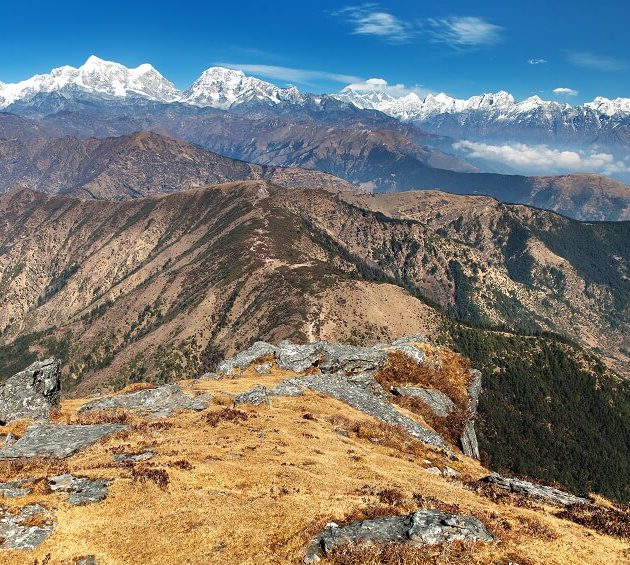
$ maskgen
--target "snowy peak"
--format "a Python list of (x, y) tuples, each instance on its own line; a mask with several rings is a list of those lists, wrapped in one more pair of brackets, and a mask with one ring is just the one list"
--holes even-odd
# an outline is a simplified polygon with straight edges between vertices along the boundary
[(510, 93), (503, 91), (482, 94), (466, 99), (456, 99), (444, 93), (427, 95), (423, 100), (413, 93), (396, 99), (382, 90), (366, 91), (356, 91), (349, 88), (345, 88), (333, 96), (340, 100), (351, 103), (360, 108), (380, 111), (404, 121), (424, 121), (443, 115), (463, 115), (478, 114), (492, 120), (521, 119), (525, 115), (534, 114), (548, 116), (555, 114), (562, 114), (566, 116), (589, 113), (607, 117), (620, 116), (630, 116), (630, 98), (610, 99), (599, 97), (589, 103), (574, 107), (566, 103), (543, 99), (536, 95), (518, 102)]
[(277, 104), (284, 101), (299, 103), (304, 96), (294, 87), (283, 89), (272, 84), (256, 78), (247, 76), (241, 71), (220, 67), (211, 67), (203, 72), (191, 87), (183, 93), (180, 101), (194, 106), (228, 109), (244, 103), (257, 102), (265, 104)]
[(182, 94), (150, 64), (143, 64), (135, 68), (130, 69), (118, 63), (106, 61), (95, 56), (90, 56), (83, 65), (77, 68), (70, 66), (64, 66), (53, 69), (50, 73), (36, 75), (26, 80), (17, 83), (0, 85), (0, 105), (5, 106), (17, 101), (26, 101), (41, 93), (57, 93), (66, 94), (76, 91), (94, 95), (121, 98), (134, 95), (162, 102), (171, 102), (177, 100)]

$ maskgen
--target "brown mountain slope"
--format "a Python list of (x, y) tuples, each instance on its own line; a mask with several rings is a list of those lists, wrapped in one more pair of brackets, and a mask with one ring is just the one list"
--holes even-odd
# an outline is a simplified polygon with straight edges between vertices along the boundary
[(459, 197), (433, 192), (364, 196), (300, 190), (288, 192), (263, 181), (250, 181), (119, 203), (70, 199), (22, 190), (11, 191), (0, 198), (0, 331), (5, 345), (21, 335), (26, 344), (49, 339), (44, 335), (24, 336), (53, 329), (56, 347), (65, 349), (74, 377), (88, 387), (116, 376), (123, 381), (135, 371), (166, 380), (179, 375), (196, 375), (216, 357), (218, 348), (229, 354), (256, 339), (334, 339), (368, 341), (429, 329), (438, 335), (447, 318), (408, 293), (426, 297), (466, 322), (530, 331), (551, 330), (568, 336), (589, 349), (604, 355), (610, 364), (626, 374), (629, 351), (629, 224), (585, 224), (527, 207), (505, 205), (484, 197)]
[(288, 188), (330, 188), (338, 190), (353, 190), (349, 183), (325, 173), (289, 168), (259, 166), (221, 156), (190, 144), (151, 132), (141, 132), (122, 137), (84, 140), (71, 137), (22, 141), (16, 139), (0, 141), (0, 193), (17, 184), (45, 192), (73, 195), (85, 198), (120, 200), (232, 181), (264, 179)]

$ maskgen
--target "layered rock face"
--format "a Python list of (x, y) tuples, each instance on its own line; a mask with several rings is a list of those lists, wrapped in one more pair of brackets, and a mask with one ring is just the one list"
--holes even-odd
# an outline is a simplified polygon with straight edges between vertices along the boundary
[(60, 379), (61, 375), (61, 362), (53, 358), (42, 361), (37, 361), (22, 371), (6, 380), (0, 389), (0, 421), (9, 422), (16, 419), (27, 418), (38, 420), (47, 418), (51, 410), (59, 405), (61, 389)]

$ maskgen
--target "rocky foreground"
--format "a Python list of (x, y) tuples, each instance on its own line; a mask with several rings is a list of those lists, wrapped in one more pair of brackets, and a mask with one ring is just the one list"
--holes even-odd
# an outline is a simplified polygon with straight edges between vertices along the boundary
[(4, 382), (0, 397), (4, 444), (0, 449), (0, 560), (4, 563), (264, 563), (268, 562), (393, 563), (624, 563), (629, 559), (630, 519), (626, 510), (600, 498), (580, 498), (560, 489), (486, 471), (480, 463), (474, 425), (483, 376), (451, 352), (430, 345), (420, 336), (411, 336), (387, 345), (360, 347), (324, 342), (301, 345), (257, 343), (195, 380), (161, 386), (137, 384), (109, 397), (61, 401), (59, 362), (54, 359), (37, 362)]

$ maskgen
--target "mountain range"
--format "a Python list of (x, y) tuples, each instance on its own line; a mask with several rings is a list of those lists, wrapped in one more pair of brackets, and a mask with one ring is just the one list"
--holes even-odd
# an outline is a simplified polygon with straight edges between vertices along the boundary
[(426, 130), (459, 139), (489, 139), (557, 143), (586, 143), (615, 146), (626, 146), (630, 135), (630, 98), (609, 99), (597, 96), (592, 102), (574, 106), (533, 96), (517, 102), (512, 95), (504, 91), (482, 94), (465, 100), (453, 98), (444, 93), (427, 95), (423, 98), (412, 92), (398, 98), (380, 90), (366, 91), (347, 87), (338, 93), (330, 95), (318, 95), (301, 92), (295, 87), (280, 88), (271, 83), (246, 75), (241, 71), (218, 67), (209, 68), (186, 90), (180, 91), (148, 63), (133, 69), (92, 56), (80, 67), (63, 66), (17, 83), (0, 83), (0, 110), (29, 114), (45, 114), (77, 105), (87, 107), (95, 101), (134, 104), (159, 103), (228, 110), (261, 107), (309, 107), (314, 110), (338, 101), (363, 109), (380, 111), (401, 121), (416, 123)]

